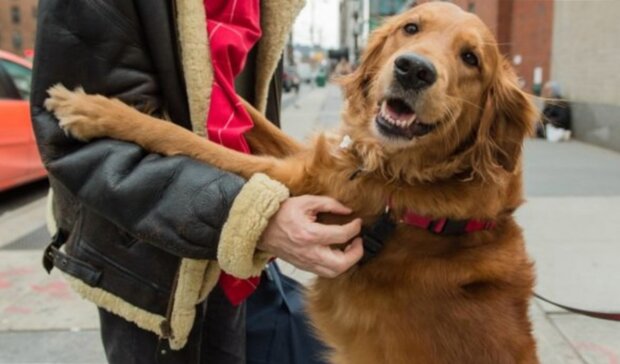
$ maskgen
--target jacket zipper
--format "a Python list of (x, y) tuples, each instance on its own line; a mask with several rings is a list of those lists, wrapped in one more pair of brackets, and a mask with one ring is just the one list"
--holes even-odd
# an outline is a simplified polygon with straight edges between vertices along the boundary
[(166, 339), (174, 338), (174, 333), (172, 329), (172, 315), (175, 302), (175, 296), (179, 278), (180, 274), (180, 270), (182, 265), (182, 261), (180, 261), (179, 266), (176, 272), (173, 283), (172, 289), (170, 294), (166, 313), (166, 317), (164, 321), (160, 324), (160, 328), (162, 333), (162, 338), (168, 338)]

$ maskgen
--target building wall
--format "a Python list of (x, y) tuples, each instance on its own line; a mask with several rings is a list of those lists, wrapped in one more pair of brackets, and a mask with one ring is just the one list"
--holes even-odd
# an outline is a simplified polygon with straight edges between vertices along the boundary
[(505, 0), (498, 3), (497, 7), (496, 22), (496, 31), (495, 35), (498, 42), (498, 46), (502, 54), (507, 55), (511, 55), (512, 35), (512, 26), (513, 18), (512, 14), (514, 6), (513, 4), (514, 0)]
[(349, 47), (349, 40), (350, 34), (352, 30), (349, 25), (350, 21), (348, 7), (349, 9), (349, 0), (340, 0), (339, 5), (339, 12), (340, 10), (339, 19), (340, 25), (339, 30), (340, 34), (339, 35), (339, 47), (342, 49)]
[(620, 23), (617, 18), (620, 13), (620, 1), (612, 0), (590, 1), (568, 1), (556, 0), (554, 18), (552, 50), (552, 78), (559, 83), (564, 95), (573, 104), (573, 126), (576, 137), (583, 140), (620, 151), (620, 71), (620, 45)]
[[(0, 0), (0, 49), (9, 51), (20, 55), (24, 55), (24, 50), (33, 49), (36, 30), (36, 12), (38, 0)], [(18, 9), (19, 15), (19, 22), (14, 22), (12, 8)], [(21, 38), (21, 42), (17, 41)]]
[[(551, 79), (551, 50), (554, 6), (553, 0), (545, 0), (529, 1), (517, 0), (513, 2), (511, 27), (510, 46), (509, 56), (517, 73), (525, 83), (525, 89), (530, 92), (539, 93), (544, 83)], [(542, 78), (535, 84), (534, 74), (537, 67), (542, 71)], [(515, 62), (516, 58), (520, 58), (520, 62)]]
[(369, 0), (340, 0), (340, 49), (348, 49), (348, 59), (352, 62), (356, 62), (359, 56), (361, 51), (365, 46), (368, 38), (369, 20)]
[[(340, 0), (340, 50), (347, 50), (348, 59), (352, 61), (355, 60), (354, 47), (355, 49), (355, 35), (358, 27), (361, 15), (359, 11), (359, 5), (357, 1), (345, 0)], [(358, 20), (354, 21), (354, 14), (357, 10), (358, 16)]]

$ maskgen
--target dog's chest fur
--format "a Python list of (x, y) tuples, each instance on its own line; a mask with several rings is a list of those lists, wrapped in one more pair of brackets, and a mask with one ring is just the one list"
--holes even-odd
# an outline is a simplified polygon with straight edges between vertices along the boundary
[[(510, 363), (524, 347), (534, 345), (528, 338), (527, 302), (533, 283), (531, 264), (526, 255), (520, 230), (510, 215), (505, 215), (495, 230), (450, 237), (438, 236), (419, 228), (400, 224), (380, 254), (368, 263), (356, 267), (334, 279), (319, 279), (309, 291), (309, 309), (320, 336), (339, 350), (332, 354), (331, 362), (339, 364), (391, 363), (468, 363), (468, 357), (475, 363)], [(438, 216), (449, 213), (464, 218), (473, 211), (491, 210), (490, 214), (497, 213), (499, 196), (501, 187), (483, 190), (477, 186), (450, 182), (436, 184), (404, 187), (365, 175), (349, 180), (356, 165), (339, 165), (334, 160), (321, 157), (322, 149), (317, 147), (310, 169), (318, 173), (309, 173), (313, 181), (306, 180), (305, 186), (311, 186), (309, 193), (322, 193), (336, 198), (356, 211), (355, 215), (364, 218), (365, 224), (372, 224), (391, 199), (396, 217), (408, 206), (417, 206), (423, 213)], [(351, 218), (330, 215), (320, 218), (323, 222), (340, 223)], [(524, 343), (515, 342), (515, 337), (526, 338)], [(479, 353), (487, 353), (483, 359)]]
[[(514, 338), (527, 336), (522, 334), (529, 331), (529, 324), (526, 319), (527, 300), (521, 299), (531, 288), (533, 281), (531, 266), (522, 248), (512, 236), (499, 237), (493, 244), (475, 247), (464, 247), (460, 241), (439, 242), (425, 234), (397, 231), (395, 236), (375, 259), (334, 279), (319, 279), (309, 292), (310, 312), (321, 336), (350, 357), (334, 363), (467, 363), (468, 354), (479, 363), (503, 363), (502, 355), (513, 347), (520, 348), (533, 342), (515, 343)], [(518, 229), (510, 225), (504, 235), (519, 235)], [(484, 352), (490, 353), (485, 362), (479, 354)]]

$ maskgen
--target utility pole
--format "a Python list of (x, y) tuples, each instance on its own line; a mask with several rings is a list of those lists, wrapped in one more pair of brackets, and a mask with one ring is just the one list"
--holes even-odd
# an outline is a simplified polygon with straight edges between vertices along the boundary
[(295, 66), (294, 52), (293, 37), (293, 31), (291, 28), (288, 39), (286, 52), (286, 56), (288, 61), (288, 65), (293, 66)]
[(310, 0), (311, 9), (311, 13), (310, 32), (310, 38), (312, 46), (314, 47), (315, 43), (314, 38), (314, 31), (315, 11), (315, 4), (313, 0)]

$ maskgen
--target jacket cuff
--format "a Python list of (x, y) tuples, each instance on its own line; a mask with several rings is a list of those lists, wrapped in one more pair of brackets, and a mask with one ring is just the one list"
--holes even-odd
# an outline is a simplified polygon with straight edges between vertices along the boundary
[(235, 277), (245, 279), (255, 276), (259, 276), (267, 262), (272, 258), (270, 254), (256, 250), (256, 245), (268, 223), (270, 218), (276, 213), (283, 201), (289, 197), (289, 190), (282, 184), (263, 174), (255, 174), (244, 186), (235, 199), (229, 213), (228, 219), (222, 230), (218, 248), (218, 261), (222, 270)]

